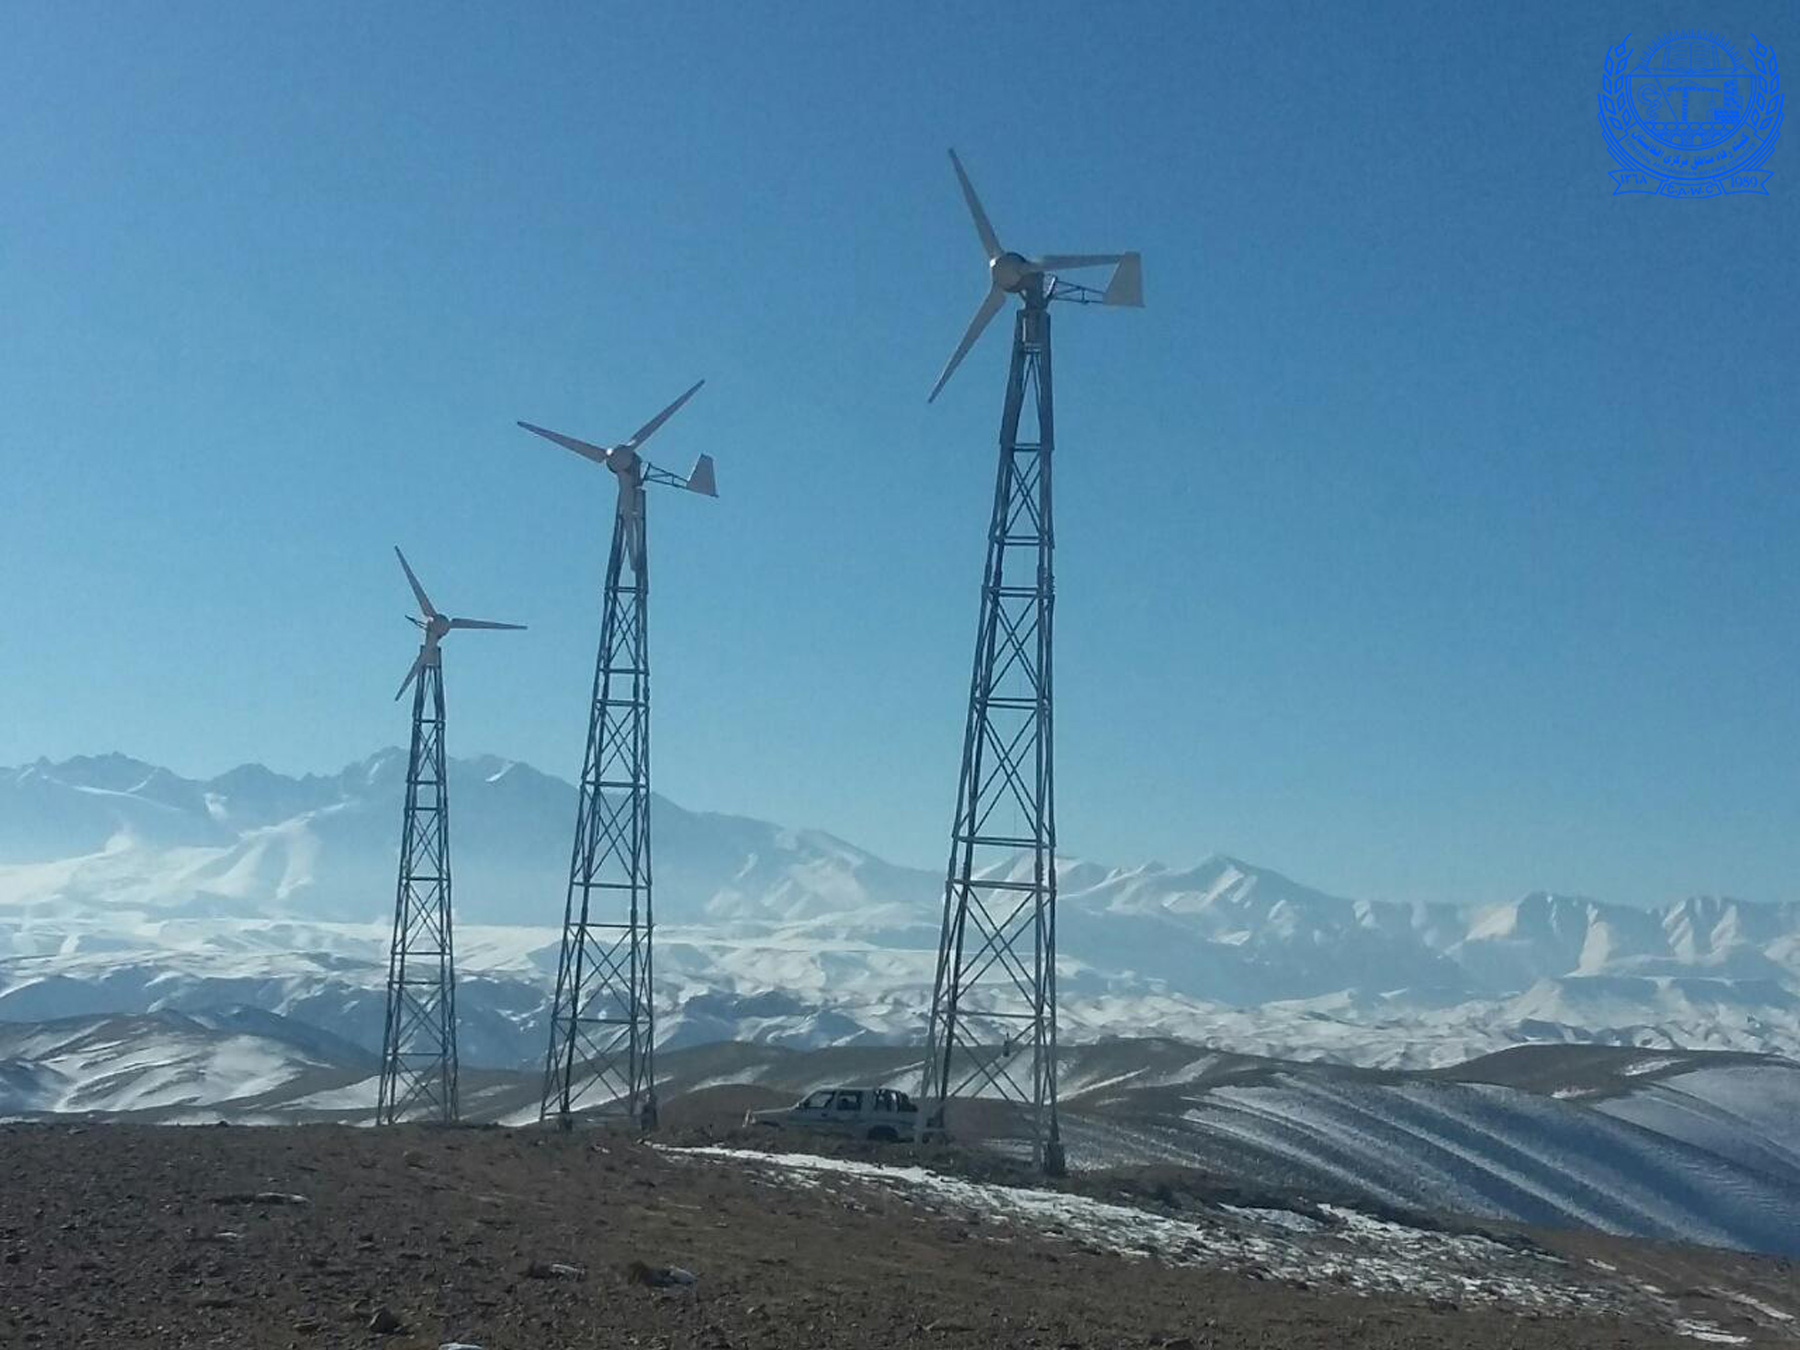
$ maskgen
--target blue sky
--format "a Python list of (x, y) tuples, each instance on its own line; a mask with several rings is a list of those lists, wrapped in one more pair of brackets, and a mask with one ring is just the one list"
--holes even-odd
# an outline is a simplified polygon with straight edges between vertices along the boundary
[(998, 323), (932, 407), (924, 397), (984, 288), (982, 260), (943, 151), (958, 146), (1006, 243), (1026, 251), (1143, 250), (1148, 309), (1058, 313), (1060, 814), (1066, 851), (1114, 862), (1231, 851), (1353, 895), (1470, 901), (1552, 886), (1647, 903), (1698, 890), (1800, 899), (1799, 164), (1791, 125), (1772, 159), (1769, 198), (1613, 198), (1594, 110), (1602, 60), (1616, 42), (1703, 23), (1736, 44), (1755, 33), (1800, 73), (1800, 16), (1791, 5), (1186, 5), (1048, 6), (1028, 21), (957, 5), (403, 6), (10, 6), (0, 24), (0, 449), (9, 485), (0, 505), (0, 763), (117, 748), (200, 775), (246, 760), (325, 771), (406, 735), (392, 692), (417, 646), (391, 545), (401, 543), (444, 609), (529, 623), (528, 634), (457, 634), (446, 646), (454, 751), (498, 750), (570, 777), (578, 772), (613, 491), (602, 472), (512, 427), (522, 417), (599, 440), (621, 437), (699, 376), (709, 384), (653, 445), (669, 468), (714, 453), (722, 498), (652, 501), (657, 787), (685, 804), (828, 828), (900, 861), (938, 865), (950, 816), (1006, 352)]

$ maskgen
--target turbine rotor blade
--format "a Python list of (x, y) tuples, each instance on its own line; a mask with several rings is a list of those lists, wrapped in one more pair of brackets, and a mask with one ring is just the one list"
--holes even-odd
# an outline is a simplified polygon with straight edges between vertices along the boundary
[(597, 463), (607, 465), (611, 450), (528, 423), (519, 420), (517, 425)]
[(524, 630), (526, 626), (517, 624), (462, 618), (453, 618), (448, 621), (450, 629)]
[(702, 378), (631, 436), (624, 444), (630, 448), (637, 449), (697, 392), (705, 382)]
[(1047, 271), (1067, 270), (1116, 264), (1121, 262), (1125, 255), (1119, 254), (1093, 255), (1087, 254), (1051, 254), (1036, 260), (1036, 266)]
[(437, 613), (422, 586), (398, 546), (395, 546), (395, 551), (423, 614), (428, 618), (436, 617)]
[(955, 151), (951, 149), (949, 153), (967, 205), (990, 263), (1001, 254), (1002, 250), (992, 226), (970, 181)]
[(418, 675), (425, 662), (425, 649), (423, 647), (395, 695), (393, 699), (397, 702)]
[(928, 403), (932, 402), (960, 363), (1005, 301), (1006, 292), (993, 285), (974, 315), (961, 341), (953, 353), (928, 397)]

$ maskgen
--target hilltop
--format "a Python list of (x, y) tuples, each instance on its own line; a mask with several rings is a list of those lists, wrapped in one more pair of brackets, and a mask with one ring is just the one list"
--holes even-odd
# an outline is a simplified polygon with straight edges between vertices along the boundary
[[(270, 1129), (0, 1126), (13, 1177), (0, 1196), (0, 1340), (16, 1345), (231, 1346), (247, 1350), (380, 1345), (419, 1350), (454, 1342), (496, 1350), (579, 1344), (657, 1347), (938, 1347), (977, 1344), (1044, 1347), (1410, 1347), (1650, 1347), (1780, 1336), (1793, 1276), (1767, 1260), (1613, 1242), (1557, 1246), (1523, 1234), (1407, 1226), (1343, 1210), (1236, 1210), (1163, 1186), (1164, 1199), (1104, 1199), (959, 1178), (953, 1171), (885, 1171), (847, 1162), (655, 1150), (622, 1136), (584, 1131)], [(628, 1281), (630, 1263), (690, 1271), (696, 1282), (658, 1290)]]

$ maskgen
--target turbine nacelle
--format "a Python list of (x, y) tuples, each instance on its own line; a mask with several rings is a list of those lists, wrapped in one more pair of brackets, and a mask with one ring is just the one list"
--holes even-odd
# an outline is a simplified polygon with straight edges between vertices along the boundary
[(1006, 292), (1017, 294), (1026, 290), (1030, 278), (1042, 274), (1043, 269), (1016, 252), (1007, 251), (1000, 254), (991, 259), (989, 264), (992, 287)]
[[(1010, 294), (1025, 297), (1027, 305), (1040, 305), (1049, 298), (1058, 298), (1055, 273), (1109, 265), (1114, 271), (1105, 290), (1097, 294), (1087, 288), (1071, 287), (1074, 298), (1110, 306), (1142, 307), (1141, 256), (1135, 252), (1115, 254), (1051, 254), (1035, 259), (1002, 248), (975, 190), (954, 150), (949, 153), (961, 190), (988, 260), (990, 287), (927, 400), (932, 402)], [(1043, 284), (1043, 277), (1051, 276), (1047, 294)]]
[(450, 618), (441, 614), (437, 614), (428, 618), (422, 618), (407, 616), (412, 623), (421, 630), (425, 644), (434, 649), (451, 628)]

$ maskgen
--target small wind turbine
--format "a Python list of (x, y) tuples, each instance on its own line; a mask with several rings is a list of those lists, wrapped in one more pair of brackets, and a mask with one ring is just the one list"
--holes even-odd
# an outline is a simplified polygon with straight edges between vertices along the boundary
[(524, 625), (474, 619), (447, 617), (436, 610), (400, 549), (396, 545), (395, 551), (420, 607), (420, 617), (407, 616), (409, 621), (419, 628), (424, 636), (420, 652), (394, 697), (396, 702), (426, 667), (441, 667), (440, 643), (449, 631), (468, 629), (523, 631)]
[(411, 686), (415, 689), (376, 1123), (391, 1124), (408, 1117), (451, 1123), (458, 1118), (454, 950), (453, 944), (441, 640), (456, 629), (522, 629), (522, 625), (444, 616), (434, 607), (402, 552), (396, 553), (422, 613), (408, 618), (424, 632), (420, 651), (394, 699)]
[[(1143, 307), (1141, 256), (1137, 251), (1118, 254), (1048, 254), (1034, 260), (1003, 248), (954, 149), (949, 155), (989, 264), (989, 289), (927, 399), (932, 402), (1010, 294), (1020, 296), (1029, 308), (1035, 294), (1040, 305), (1051, 298), (1111, 306)], [(1104, 292), (1059, 281), (1060, 272), (1113, 265), (1115, 271)]]
[(523, 422), (518, 425), (613, 471), (618, 491), (594, 684), (540, 1112), (568, 1129), (584, 1099), (595, 1109), (624, 1113), (644, 1129), (655, 1128), (652, 858), (650, 840), (649, 686), (645, 485), (658, 483), (716, 498), (713, 459), (702, 453), (686, 479), (643, 460), (640, 448), (705, 382), (700, 380), (621, 444), (605, 447)]
[(618, 517), (639, 520), (643, 513), (643, 488), (649, 482), (682, 488), (712, 497), (717, 497), (713, 459), (701, 453), (691, 474), (685, 479), (643, 461), (638, 453), (641, 446), (704, 385), (702, 380), (697, 382), (624, 441), (616, 446), (604, 447), (522, 421), (516, 424), (611, 470), (617, 475), (619, 491)]
[[(960, 161), (952, 149), (952, 165), (988, 262), (989, 289), (927, 399), (934, 399), (1010, 295), (1019, 299), (1000, 438), (1000, 454), (936, 970), (918, 1125), (921, 1136), (943, 1131), (948, 1099), (973, 1093), (1000, 1097), (1021, 1105), (1029, 1118), (1034, 1159), (1047, 1173), (1060, 1174), (1066, 1166), (1057, 1117), (1055, 794), (1053, 731), (1053, 561), (1052, 476), (1054, 429), (1050, 301), (1137, 307), (1143, 304), (1140, 254), (1049, 254), (1033, 259), (1003, 248)], [(1103, 292), (1063, 280), (1062, 272), (1109, 266), (1114, 270)], [(1032, 412), (1021, 435), (1021, 415)]]

